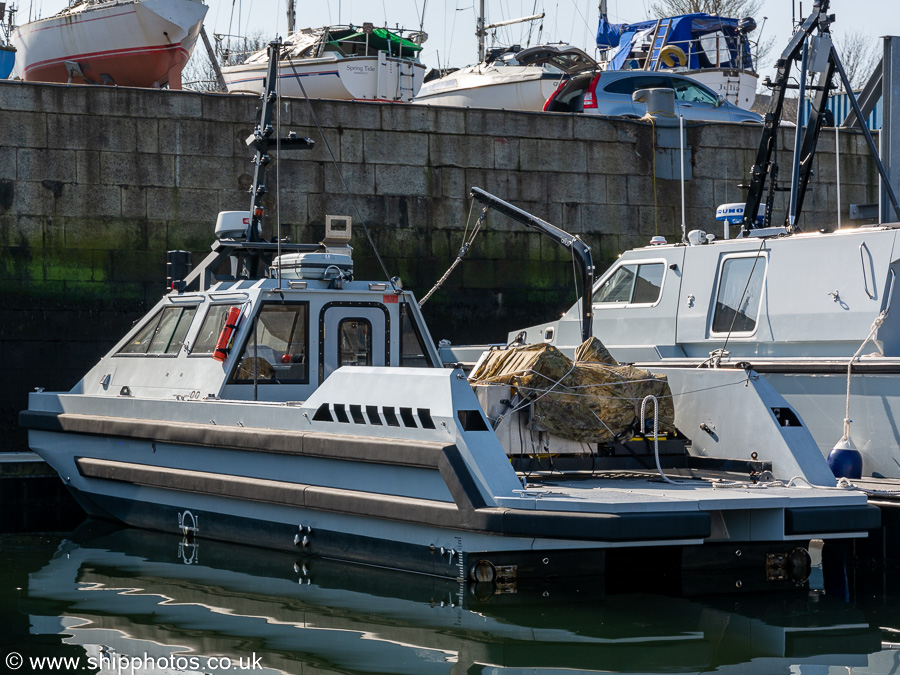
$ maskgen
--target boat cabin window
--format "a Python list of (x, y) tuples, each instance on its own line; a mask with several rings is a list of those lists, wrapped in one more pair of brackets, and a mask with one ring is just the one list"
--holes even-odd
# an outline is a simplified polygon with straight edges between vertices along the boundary
[(212, 305), (207, 312), (198, 334), (191, 349), (191, 353), (195, 355), (208, 355), (214, 352), (219, 337), (225, 324), (227, 314), (233, 305), (230, 304), (220, 304), (216, 305)]
[(248, 336), (237, 363), (231, 382), (238, 384), (260, 383), (307, 384), (309, 380), (308, 369), (308, 303), (263, 303)]
[(615, 270), (612, 275), (603, 282), (594, 293), (592, 299), (593, 304), (615, 303), (634, 304), (654, 304), (659, 300), (665, 269), (665, 264), (660, 262), (623, 265)]
[(118, 351), (116, 355), (166, 355), (173, 356), (177, 355), (181, 348), (185, 337), (197, 310), (197, 306), (172, 306), (164, 308), (159, 312), (123, 347)]
[(400, 367), (430, 367), (431, 363), (418, 328), (410, 315), (410, 311), (407, 303), (400, 303), (401, 344)]
[(756, 328), (764, 284), (766, 261), (765, 257), (754, 256), (725, 259), (722, 264), (720, 279), (712, 323), (711, 332), (723, 334), (732, 333), (752, 333)]
[(338, 367), (345, 366), (372, 366), (372, 326), (368, 320), (356, 318), (347, 318), (340, 321), (338, 326), (339, 356)]

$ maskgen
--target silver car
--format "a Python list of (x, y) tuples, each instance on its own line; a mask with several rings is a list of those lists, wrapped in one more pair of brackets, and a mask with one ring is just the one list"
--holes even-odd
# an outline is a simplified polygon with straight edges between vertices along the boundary
[(646, 104), (633, 101), (632, 96), (636, 90), (659, 88), (675, 89), (675, 113), (683, 116), (685, 120), (735, 122), (763, 122), (760, 115), (729, 103), (706, 86), (688, 77), (668, 72), (651, 72), (640, 70), (600, 70), (592, 58), (578, 48), (557, 49), (553, 47), (542, 46), (524, 50), (517, 55), (518, 62), (531, 64), (550, 63), (569, 75), (548, 99), (543, 109), (552, 112), (568, 112), (637, 118), (644, 116), (647, 110)]

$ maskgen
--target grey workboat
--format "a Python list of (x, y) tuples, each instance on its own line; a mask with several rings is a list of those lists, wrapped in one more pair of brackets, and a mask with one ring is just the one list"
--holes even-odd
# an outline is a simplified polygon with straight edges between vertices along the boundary
[[(495, 380), (474, 387), (460, 368), (444, 368), (413, 295), (394, 280), (373, 282), (354, 279), (348, 219), (330, 218), (323, 243), (307, 245), (259, 239), (260, 199), (270, 148), (310, 145), (309, 139), (273, 138), (275, 103), (273, 55), (257, 128), (247, 143), (257, 152), (251, 212), (220, 214), (211, 254), (187, 274), (173, 257), (169, 292), (69, 392), (34, 392), (19, 420), (29, 431), (29, 445), (55, 469), (88, 513), (134, 526), (262, 546), (472, 581), (514, 583), (521, 578), (605, 573), (610, 556), (671, 565), (673, 570), (735, 565), (754, 569), (775, 588), (802, 582), (809, 572), (808, 541), (862, 536), (879, 522), (879, 512), (862, 493), (837, 488), (820, 455), (771, 417), (770, 407), (784, 402), (760, 381), (741, 388), (747, 408), (740, 414), (773, 441), (765, 456), (736, 461), (740, 447), (713, 457), (694, 453), (676, 418), (663, 436), (666, 382), (652, 377), (655, 394), (638, 397), (627, 388), (649, 379), (639, 372), (597, 386), (627, 389), (614, 397), (632, 408), (627, 427), (607, 436), (606, 423), (592, 429), (564, 425), (553, 432), (525, 417), (555, 399), (551, 384), (539, 401), (508, 401), (510, 387)], [(578, 437), (551, 454), (521, 437)], [(598, 394), (595, 402), (602, 412), (607, 397)]]

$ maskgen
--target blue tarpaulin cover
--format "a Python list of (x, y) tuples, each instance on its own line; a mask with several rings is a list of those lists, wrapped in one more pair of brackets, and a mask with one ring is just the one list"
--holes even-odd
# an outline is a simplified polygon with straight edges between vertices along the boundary
[(5, 49), (0, 46), (0, 79), (4, 79), (8, 77), (12, 71), (15, 59), (15, 52)]
[[(689, 56), (688, 70), (716, 67), (740, 68), (752, 71), (752, 60), (748, 42), (742, 39), (738, 30), (738, 19), (715, 16), (703, 13), (695, 13), (671, 18), (672, 27), (667, 38), (667, 44), (678, 46)], [(601, 16), (597, 34), (597, 47), (603, 51), (619, 46), (610, 59), (609, 69), (622, 69), (632, 52), (634, 36), (642, 32), (654, 29), (657, 24), (656, 20), (627, 24), (611, 24), (606, 17)], [(723, 35), (725, 39), (714, 40), (717, 34)], [(718, 49), (719, 57), (714, 56)], [(659, 68), (666, 68), (661, 63)]]

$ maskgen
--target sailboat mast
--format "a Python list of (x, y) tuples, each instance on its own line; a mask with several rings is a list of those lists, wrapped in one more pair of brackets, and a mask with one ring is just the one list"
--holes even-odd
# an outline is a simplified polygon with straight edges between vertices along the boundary
[(476, 26), (476, 33), (478, 40), (478, 63), (482, 63), (485, 58), (485, 50), (484, 41), (485, 33), (484, 24), (485, 4), (484, 0), (479, 0), (479, 9)]
[(287, 33), (288, 35), (292, 34), (295, 30), (296, 13), (295, 8), (296, 4), (296, 0), (288, 0), (287, 5)]

